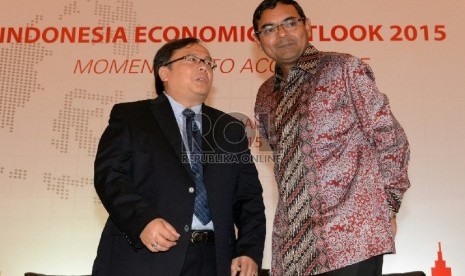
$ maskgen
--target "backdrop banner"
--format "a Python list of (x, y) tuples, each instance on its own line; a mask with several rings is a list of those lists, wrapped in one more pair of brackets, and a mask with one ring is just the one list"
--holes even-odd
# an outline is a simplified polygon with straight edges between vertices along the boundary
[[(3, 3), (0, 18), (0, 276), (18, 276), (30, 271), (52, 274), (89, 274), (107, 214), (96, 194), (93, 185), (93, 163), (99, 138), (108, 121), (110, 109), (115, 103), (155, 97), (152, 62), (155, 52), (166, 42), (180, 37), (195, 36), (202, 40), (218, 64), (208, 104), (235, 115), (246, 124), (253, 154), (264, 190), (268, 230), (263, 266), (269, 269), (271, 260), (271, 230), (278, 195), (273, 173), (273, 159), (258, 135), (253, 110), (257, 88), (274, 72), (274, 62), (263, 54), (253, 40), (252, 14), (259, 1), (217, 1), (203, 0), (174, 2), (165, 0), (149, 1), (127, 0), (45, 1), (17, 0)], [(393, 112), (406, 131), (411, 145), (410, 179), (411, 187), (406, 194), (398, 217), (397, 254), (385, 256), (384, 273), (423, 270), (428, 276), (465, 275), (463, 252), (465, 245), (465, 167), (465, 86), (463, 66), (465, 62), (464, 0), (430, 1), (372, 1), (356, 0), (348, 1), (300, 0), (312, 24), (311, 42), (320, 50), (350, 53), (367, 61), (374, 71), (378, 87), (389, 97)]]

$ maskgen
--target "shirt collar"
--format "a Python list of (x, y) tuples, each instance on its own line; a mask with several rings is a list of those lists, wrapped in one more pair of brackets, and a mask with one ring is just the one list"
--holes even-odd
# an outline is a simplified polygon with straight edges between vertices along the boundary
[[(319, 52), (310, 42), (304, 52), (298, 60), (295, 66), (292, 67), (289, 74), (294, 74), (300, 71), (309, 72), (307, 73), (316, 74), (316, 69), (318, 62), (318, 54)], [(281, 83), (286, 81), (284, 78), (283, 73), (280, 67), (276, 63), (275, 68), (275, 90), (280, 90), (278, 89), (281, 85)]]
[[(175, 99), (165, 92), (164, 93), (168, 99), (173, 110), (174, 114), (176, 118), (183, 118), (183, 114), (182, 113), (186, 108), (181, 104), (175, 100)], [(196, 115), (197, 115), (201, 113), (202, 104), (199, 104), (197, 105), (189, 108), (194, 111)]]

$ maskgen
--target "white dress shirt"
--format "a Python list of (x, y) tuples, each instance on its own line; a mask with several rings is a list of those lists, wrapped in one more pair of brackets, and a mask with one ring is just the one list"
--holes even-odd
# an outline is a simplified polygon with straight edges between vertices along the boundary
[[(187, 145), (185, 129), (185, 116), (181, 113), (187, 108), (175, 100), (169, 95), (165, 91), (165, 94), (167, 97), (173, 110), (184, 144), (186, 151), (190, 151)], [(213, 230), (214, 228), (212, 220), (206, 225), (202, 224), (194, 214), (193, 219), (191, 229), (196, 230)], [(189, 108), (196, 113), (195, 120), (200, 130), (202, 130), (202, 116), (200, 116), (201, 112), (202, 104), (200, 104)]]

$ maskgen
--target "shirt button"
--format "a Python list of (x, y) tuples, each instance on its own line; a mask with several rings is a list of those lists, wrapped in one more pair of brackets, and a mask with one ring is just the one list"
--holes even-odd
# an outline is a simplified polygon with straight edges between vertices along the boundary
[(189, 231), (190, 227), (187, 225), (184, 226), (184, 231), (187, 232)]
[(190, 194), (194, 193), (195, 190), (194, 187), (189, 187), (189, 191), (188, 189), (189, 193), (192, 193)]

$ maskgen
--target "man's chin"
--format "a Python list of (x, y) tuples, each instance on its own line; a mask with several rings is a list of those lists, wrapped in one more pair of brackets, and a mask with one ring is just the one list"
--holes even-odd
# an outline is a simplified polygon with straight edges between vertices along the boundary
[(208, 96), (209, 95), (209, 91), (198, 91), (196, 94), (197, 97), (201, 100), (205, 100)]

